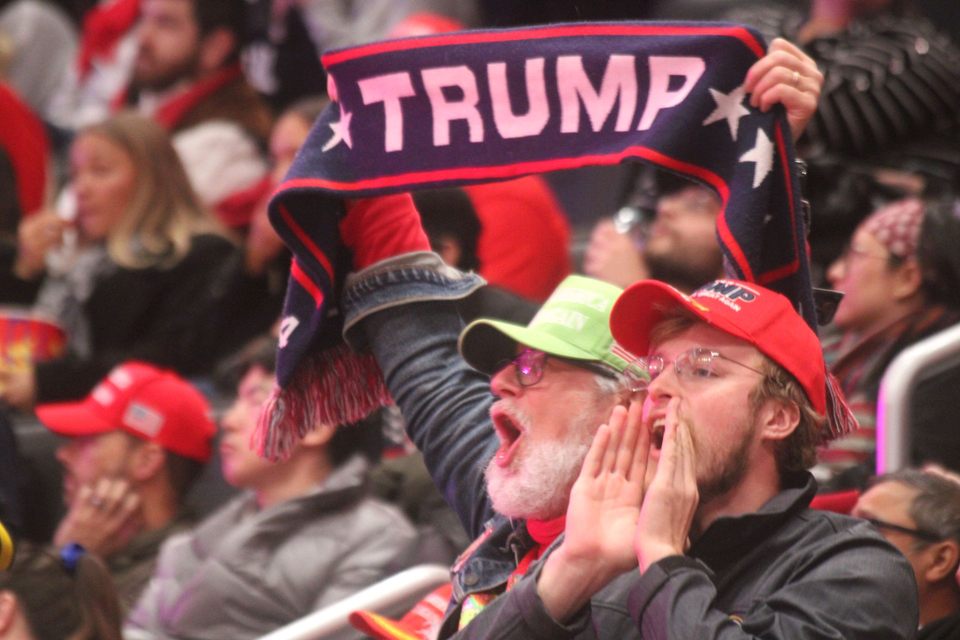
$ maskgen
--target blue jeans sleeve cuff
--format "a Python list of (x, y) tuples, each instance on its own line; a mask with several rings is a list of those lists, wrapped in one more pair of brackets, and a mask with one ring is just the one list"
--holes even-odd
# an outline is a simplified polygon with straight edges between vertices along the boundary
[(465, 273), (445, 264), (437, 254), (432, 252), (412, 252), (383, 260), (360, 271), (348, 274), (344, 284), (342, 309), (345, 315), (343, 333), (344, 338), (353, 349), (362, 350), (366, 347), (362, 332), (353, 330), (360, 321), (374, 313), (402, 305), (419, 302), (446, 300), (458, 300), (468, 296), (487, 282), (476, 273)]

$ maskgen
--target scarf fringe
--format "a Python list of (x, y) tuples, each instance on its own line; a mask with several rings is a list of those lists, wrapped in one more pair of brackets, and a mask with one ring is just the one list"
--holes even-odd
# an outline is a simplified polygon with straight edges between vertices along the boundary
[(858, 430), (860, 426), (854, 414), (845, 400), (839, 381), (833, 374), (828, 372), (826, 381), (827, 391), (827, 423), (825, 427), (824, 439), (828, 441), (850, 434)]
[(262, 409), (251, 443), (254, 450), (267, 459), (278, 460), (288, 457), (298, 442), (318, 425), (324, 424), (341, 425), (357, 422), (378, 408), (393, 403), (380, 370), (372, 354), (357, 354), (345, 344), (340, 344), (309, 356), (302, 361), (286, 388), (276, 387)]

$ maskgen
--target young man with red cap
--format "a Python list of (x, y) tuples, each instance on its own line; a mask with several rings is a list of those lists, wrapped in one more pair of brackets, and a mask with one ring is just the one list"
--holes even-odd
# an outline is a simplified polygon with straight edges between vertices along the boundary
[(83, 401), (38, 406), (35, 413), (49, 430), (68, 439), (56, 452), (64, 472), (64, 501), (68, 510), (55, 532), (53, 542), (57, 547), (74, 542), (106, 559), (124, 603), (131, 606), (151, 575), (161, 542), (169, 535), (189, 525), (180, 509), (185, 493), (211, 456), (211, 445), (215, 430), (210, 407), (201, 393), (174, 373), (142, 362), (128, 362), (114, 368)]
[(644, 402), (615, 410), (608, 424), (600, 428), (572, 493), (564, 541), (546, 562), (535, 589), (513, 596), (575, 628), (590, 627), (590, 595), (626, 572), (634, 576), (625, 605), (644, 637), (697, 638), (911, 638), (917, 623), (917, 593), (910, 566), (867, 522), (808, 508), (817, 486), (807, 470), (814, 462), (816, 446), (839, 425), (841, 410), (830, 389), (817, 337), (784, 296), (752, 283), (719, 279), (688, 296), (663, 283), (645, 280), (628, 288), (613, 307), (610, 329), (620, 345), (641, 356), (634, 364), (650, 377)]

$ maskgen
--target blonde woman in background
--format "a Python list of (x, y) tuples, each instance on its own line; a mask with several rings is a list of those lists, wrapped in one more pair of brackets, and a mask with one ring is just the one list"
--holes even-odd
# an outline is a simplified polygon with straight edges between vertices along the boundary
[(0, 398), (15, 408), (27, 409), (37, 403), (82, 397), (120, 360), (140, 359), (169, 367), (188, 377), (209, 371), (215, 358), (235, 343), (231, 335), (239, 330), (233, 321), (245, 328), (244, 320), (226, 311), (238, 290), (255, 297), (257, 287), (244, 279), (241, 253), (198, 201), (166, 132), (160, 126), (138, 115), (124, 113), (82, 130), (71, 145), (69, 162), (76, 213), (70, 221), (52, 212), (37, 215), (21, 224), (16, 272), (21, 279), (43, 279), (34, 310), (54, 319), (67, 331), (67, 354), (56, 360), (38, 363), (28, 371), (0, 373)]

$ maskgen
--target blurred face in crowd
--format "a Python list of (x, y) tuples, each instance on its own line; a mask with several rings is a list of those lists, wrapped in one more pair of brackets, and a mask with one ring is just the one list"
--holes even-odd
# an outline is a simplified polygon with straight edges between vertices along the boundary
[[(861, 495), (851, 513), (855, 517), (875, 520), (910, 529), (917, 529), (917, 524), (909, 514), (909, 510), (919, 490), (900, 482), (880, 482)], [(917, 543), (921, 541), (911, 534), (886, 527), (881, 525), (877, 527), (881, 534), (907, 558), (917, 575), (923, 574), (918, 569)]]
[(836, 311), (833, 322), (842, 329), (859, 332), (871, 332), (887, 323), (894, 308), (898, 272), (899, 268), (889, 264), (891, 253), (869, 232), (860, 227), (855, 233), (846, 250), (828, 269), (827, 276), (832, 286), (845, 294)]
[(181, 80), (194, 78), (199, 71), (201, 34), (194, 15), (192, 0), (144, 0), (141, 5), (141, 16), (138, 33), (139, 47), (134, 64), (133, 75), (134, 84), (140, 88), (156, 91), (165, 90)]
[(102, 478), (127, 478), (127, 468), (133, 449), (142, 441), (122, 431), (117, 430), (97, 435), (72, 437), (56, 450), (56, 456), (63, 469), (63, 497), (65, 504), (70, 505), (80, 488), (85, 485), (92, 487)]
[(272, 130), (269, 143), (271, 159), (273, 163), (273, 178), (278, 184), (286, 174), (297, 152), (306, 140), (312, 124), (306, 121), (297, 113), (286, 113), (277, 121)]
[(644, 250), (644, 257), (653, 278), (668, 282), (683, 290), (693, 290), (721, 275), (722, 258), (715, 232), (716, 219), (720, 209), (720, 203), (716, 196), (705, 187), (691, 185), (672, 193), (661, 196), (658, 200), (656, 218), (651, 226)]
[(515, 367), (509, 363), (491, 378), (491, 390), (498, 398), (489, 413), (501, 445), (486, 469), (487, 488), (495, 509), (507, 517), (550, 519), (565, 514), (570, 491), (597, 428), (608, 419), (616, 399), (612, 394), (602, 392), (594, 378), (596, 374), (548, 355), (543, 363), (542, 378), (532, 385), (524, 386), (519, 383)]
[(70, 150), (70, 168), (73, 187), (77, 202), (77, 221), (81, 234), (87, 241), (102, 241), (111, 229), (122, 219), (132, 200), (137, 182), (137, 171), (132, 159), (124, 149), (105, 136), (95, 133), (83, 133), (75, 141)]
[(251, 438), (256, 428), (261, 407), (270, 395), (275, 378), (259, 365), (255, 365), (246, 372), (239, 385), (237, 398), (221, 421), (221, 437), (220, 441), (221, 467), (224, 478), (233, 486), (243, 488), (255, 488), (277, 465), (258, 455), (251, 447)]

